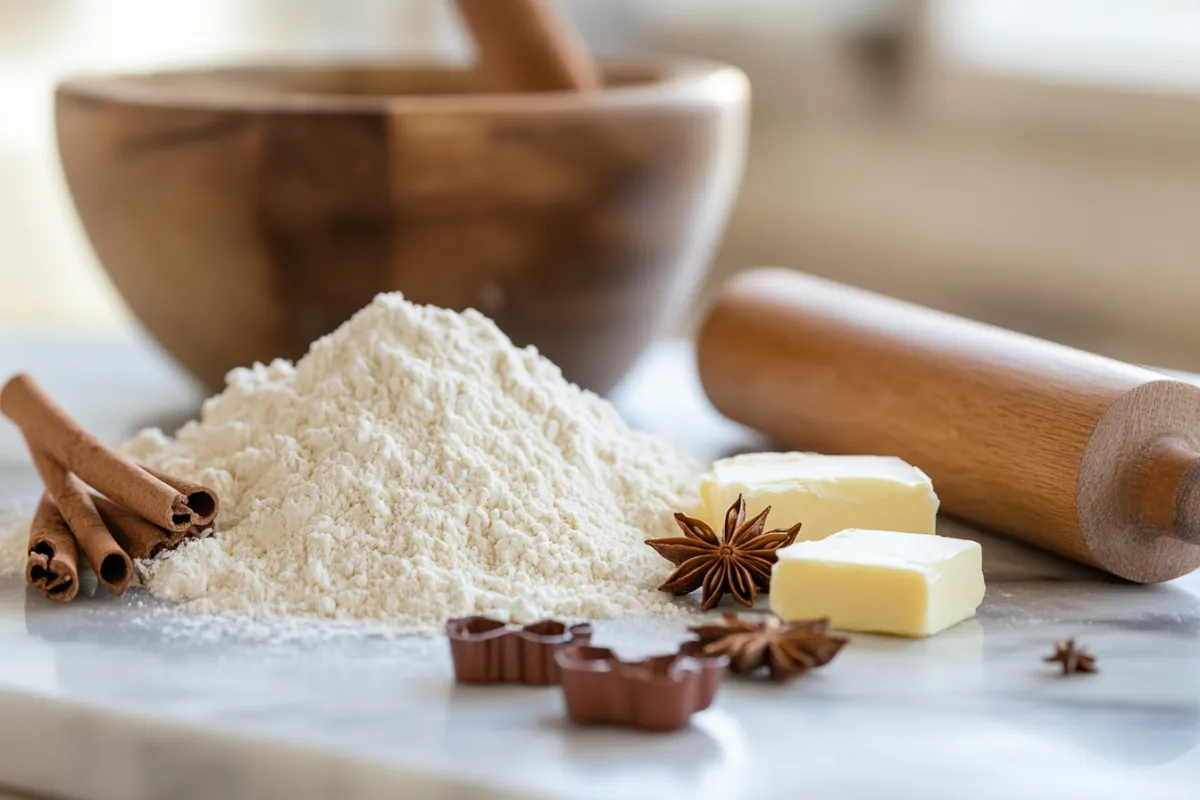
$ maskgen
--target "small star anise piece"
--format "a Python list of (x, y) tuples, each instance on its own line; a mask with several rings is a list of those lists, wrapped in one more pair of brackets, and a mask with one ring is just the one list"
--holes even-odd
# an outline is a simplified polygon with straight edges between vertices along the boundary
[(1074, 638), (1069, 638), (1064, 641), (1055, 642), (1055, 653), (1042, 659), (1047, 663), (1061, 662), (1063, 676), (1079, 672), (1086, 673), (1097, 673), (1096, 658), (1084, 648), (1077, 645)]
[(676, 512), (675, 518), (685, 536), (646, 540), (647, 544), (678, 567), (658, 589), (677, 594), (687, 594), (703, 587), (702, 608), (708, 610), (716, 606), (726, 592), (731, 594), (736, 601), (747, 607), (754, 606), (759, 591), (769, 591), (771, 566), (777, 560), (776, 551), (793, 543), (801, 527), (799, 522), (791, 528), (764, 532), (769, 506), (749, 521), (745, 519), (746, 505), (741, 494), (727, 512), (722, 539), (703, 521)]
[(747, 675), (762, 667), (766, 667), (772, 680), (784, 681), (801, 676), (809, 670), (829, 663), (849, 640), (828, 634), (829, 619), (820, 619), (783, 623), (775, 616), (765, 616), (756, 623), (745, 620), (733, 613), (724, 613), (724, 624), (699, 626), (690, 629), (704, 646), (704, 653), (711, 655), (727, 655), (730, 659), (730, 670), (737, 675)]

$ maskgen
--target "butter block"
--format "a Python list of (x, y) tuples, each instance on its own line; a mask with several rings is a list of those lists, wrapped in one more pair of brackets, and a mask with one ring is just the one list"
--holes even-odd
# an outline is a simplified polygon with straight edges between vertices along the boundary
[(881, 529), (933, 535), (939, 502), (928, 475), (899, 458), (879, 456), (836, 456), (797, 452), (749, 454), (718, 460), (701, 482), (702, 517), (720, 531), (726, 510), (741, 493), (746, 498), (748, 518), (757, 514), (767, 505), (772, 506), (767, 528), (787, 528), (802, 521), (799, 540), (818, 540), (848, 528)]
[(981, 547), (977, 542), (891, 531), (848, 529), (816, 542), (799, 542), (780, 551), (772, 572), (770, 608), (784, 620), (830, 617), (832, 626), (843, 630), (882, 633), (914, 637), (930, 636), (973, 616), (985, 593)]

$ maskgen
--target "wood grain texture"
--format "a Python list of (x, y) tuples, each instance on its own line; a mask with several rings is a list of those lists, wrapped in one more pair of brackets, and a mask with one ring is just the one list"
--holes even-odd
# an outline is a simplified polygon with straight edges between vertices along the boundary
[(597, 89), (600, 85), (600, 75), (582, 40), (564, 17), (558, 13), (552, 0), (457, 0), (458, 12), (470, 30), (476, 48), (476, 67), (484, 84), (494, 91), (575, 91)]
[(678, 311), (702, 276), (739, 183), (744, 157), (747, 82), (735, 68), (684, 60), (608, 64), (605, 89), (587, 93), (483, 94), (468, 70), (361, 64), (168, 72), (66, 81), (57, 89), (56, 118), (60, 157), (71, 194), (94, 249), (132, 311), (172, 355), (215, 390), (231, 367), (303, 354), (311, 340), (331, 330), (382, 291), (401, 290), (412, 300), (458, 309), (474, 306), (495, 319), (518, 345), (534, 344), (578, 383), (603, 393), (613, 386), (656, 332)]
[[(1200, 532), (1160, 526), (1187, 525), (1196, 485), (1185, 451), (1200, 444), (1200, 388), (1143, 369), (786, 270), (757, 270), (734, 278), (721, 293), (703, 325), (697, 348), (701, 378), (709, 398), (727, 416), (770, 434), (788, 446), (825, 452), (896, 455), (929, 473), (947, 512), (1132, 580), (1150, 582), (1170, 579), (1200, 567), (1200, 547), (1183, 540)], [(1172, 442), (1182, 442), (1173, 462), (1160, 452)], [(1156, 490), (1147, 492), (1145, 476), (1152, 474)]]

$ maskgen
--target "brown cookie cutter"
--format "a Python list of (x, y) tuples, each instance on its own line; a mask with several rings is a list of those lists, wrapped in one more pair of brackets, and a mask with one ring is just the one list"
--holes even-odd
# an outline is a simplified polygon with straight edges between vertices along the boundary
[(696, 642), (684, 643), (677, 653), (629, 662), (620, 660), (610, 649), (587, 646), (567, 646), (556, 653), (568, 717), (578, 723), (588, 725), (618, 725), (658, 732), (675, 730), (684, 726), (693, 713), (709, 708), (714, 699), (724, 671), (729, 662), (728, 656), (706, 656)]
[(555, 660), (555, 652), (565, 645), (589, 643), (592, 635), (592, 626), (586, 623), (571, 625), (555, 620), (544, 620), (522, 627), (512, 626), (502, 621), (482, 616), (451, 619), (446, 625), (446, 632), (449, 639), (456, 680), (464, 684), (514, 683), (541, 686), (558, 684), (560, 670)]

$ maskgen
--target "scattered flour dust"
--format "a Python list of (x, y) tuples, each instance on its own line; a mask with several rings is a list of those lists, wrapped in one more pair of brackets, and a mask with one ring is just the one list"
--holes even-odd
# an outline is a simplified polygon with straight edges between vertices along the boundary
[(225, 392), (207, 401), (200, 420), (186, 424), (173, 439), (156, 430), (143, 431), (123, 447), (127, 454), (169, 473), (211, 485), (222, 499), (217, 533), (143, 566), (143, 582), (155, 597), (182, 603), (188, 611), (263, 619), (290, 615), (382, 622), (412, 630), (435, 631), (450, 617), (481, 613), (524, 622), (544, 617), (583, 618), (681, 614), (681, 608), (655, 589), (669, 566), (643, 542), (646, 538), (673, 535), (672, 510), (693, 506), (698, 465), (655, 437), (629, 431), (610, 403), (565, 381), (558, 368), (531, 348), (517, 349), (485, 316), (411, 304), (395, 293), (380, 296), (335, 332), (317, 341), (297, 364), (282, 361), (231, 371)]

